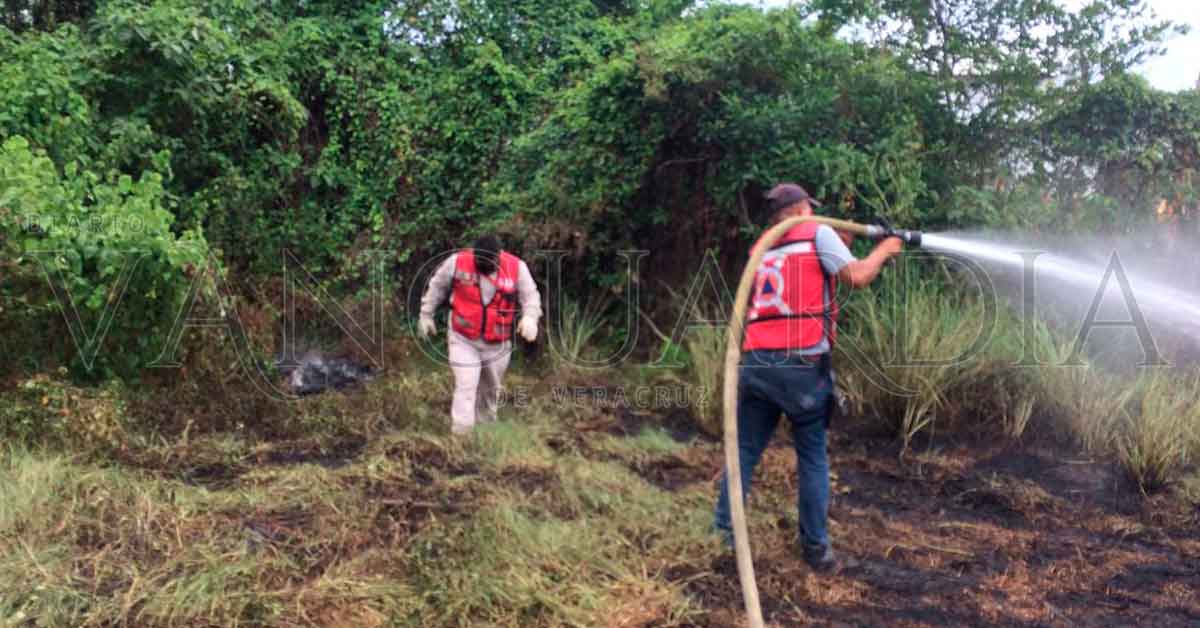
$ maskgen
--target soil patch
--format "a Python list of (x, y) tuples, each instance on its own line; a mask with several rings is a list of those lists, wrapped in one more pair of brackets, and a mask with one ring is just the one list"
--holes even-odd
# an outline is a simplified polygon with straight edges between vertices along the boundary
[(418, 532), (434, 518), (465, 517), (478, 510), (479, 487), (473, 483), (450, 483), (439, 480), (424, 470), (416, 469), (410, 478), (361, 479), (357, 477), (350, 482), (352, 489), (362, 491), (364, 499), (377, 506), (376, 519), (377, 527), (389, 530), (393, 539), (405, 538)]
[(995, 472), (1021, 477), (1036, 484), (1044, 491), (1062, 499), (1076, 502), (1085, 501), (1107, 501), (1113, 504), (1122, 496), (1135, 489), (1118, 469), (1115, 463), (1066, 452), (1039, 448), (1029, 451), (1004, 451), (980, 460), (972, 470), (979, 476)]
[(529, 494), (544, 493), (560, 487), (560, 482), (553, 469), (538, 467), (514, 466), (504, 468), (492, 481), (501, 485), (519, 488), (522, 493)]
[(444, 450), (432, 444), (421, 443), (416, 445), (401, 444), (392, 446), (385, 451), (385, 455), (390, 458), (406, 460), (414, 470), (414, 474), (431, 481), (432, 477), (429, 473), (436, 471), (448, 477), (455, 478), (479, 475), (481, 471), (480, 467), (473, 462), (461, 460), (452, 457)]
[(583, 388), (580, 392), (590, 393), (583, 396), (584, 401), (591, 399), (591, 405), (596, 411), (596, 416), (575, 425), (578, 431), (600, 431), (616, 436), (636, 436), (649, 427), (663, 430), (675, 441), (685, 443), (697, 439), (714, 442), (712, 437), (699, 430), (697, 423), (687, 407), (675, 407), (660, 411), (645, 411), (627, 402), (617, 401), (624, 398), (623, 388), (610, 386)]
[(256, 462), (261, 465), (289, 466), (293, 465), (312, 464), (326, 468), (335, 469), (346, 466), (359, 456), (366, 445), (366, 441), (359, 439), (337, 441), (329, 446), (318, 443), (283, 443), (256, 454)]
[(692, 485), (712, 481), (721, 467), (710, 464), (697, 464), (678, 455), (670, 455), (647, 460), (628, 463), (629, 467), (648, 482), (665, 491), (674, 492)]
[(664, 415), (637, 411), (626, 408), (622, 408), (617, 416), (617, 420), (608, 431), (612, 434), (620, 436), (636, 436), (648, 428), (657, 428), (663, 430), (675, 441), (685, 443), (697, 438), (710, 441), (715, 440), (699, 430), (694, 419), (686, 409), (675, 409), (668, 412)]
[[(722, 628), (743, 623), (743, 599), (739, 588), (728, 586), (730, 582), (737, 582), (736, 562), (730, 555), (713, 560), (705, 569), (689, 565), (675, 565), (665, 570), (661, 577), (669, 582), (682, 585), (684, 592), (706, 611), (702, 617), (694, 618), (692, 623), (686, 625), (701, 628)], [(789, 606), (769, 593), (760, 590), (760, 600), (765, 622), (785, 622), (789, 612)]]
[(347, 466), (357, 458), (365, 447), (366, 442), (360, 439), (348, 439), (327, 443), (309, 440), (303, 441), (280, 441), (261, 448), (249, 456), (240, 460), (199, 463), (177, 469), (177, 463), (156, 459), (150, 460), (125, 460), (124, 464), (147, 471), (161, 477), (175, 479), (194, 486), (200, 486), (213, 490), (226, 490), (232, 487), (243, 475), (256, 468), (279, 466), (315, 465), (328, 469), (337, 469)]
[(195, 486), (202, 486), (212, 490), (221, 490), (229, 488), (247, 469), (241, 465), (226, 463), (209, 463), (186, 468), (179, 472), (177, 477), (182, 482)]

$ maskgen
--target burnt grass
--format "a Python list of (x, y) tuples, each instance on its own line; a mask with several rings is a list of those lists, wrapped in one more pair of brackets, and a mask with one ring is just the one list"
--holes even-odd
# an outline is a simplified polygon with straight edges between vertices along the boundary
[[(847, 625), (1200, 626), (1200, 511), (1165, 494), (1144, 496), (1111, 461), (1092, 459), (1062, 444), (1042, 442), (1016, 444), (985, 438), (950, 439), (904, 453), (895, 441), (866, 428), (842, 425), (830, 432), (830, 456), (834, 476), (830, 526), (841, 562), (835, 573), (815, 575), (805, 566), (794, 546), (794, 516), (783, 511), (763, 513), (775, 523), (751, 528), (757, 575), (765, 618), (776, 625)], [(556, 435), (547, 442), (553, 450), (623, 462), (647, 482), (667, 492), (699, 490), (713, 496), (723, 460), (720, 444), (669, 414), (656, 424), (644, 415), (619, 410), (585, 423), (569, 435)], [(665, 567), (659, 577), (681, 588), (703, 610), (687, 625), (728, 626), (742, 622), (742, 599), (732, 552), (704, 564), (683, 562)], [(790, 510), (795, 499), (794, 458), (783, 429), (776, 436), (756, 477), (750, 510), (767, 494)], [(686, 448), (669, 455), (623, 459), (588, 446), (588, 432), (632, 437), (647, 427), (659, 427)]]
[[(779, 511), (751, 515), (775, 520), (771, 526), (751, 525), (757, 575), (765, 618), (777, 625), (847, 625), (1200, 626), (1200, 511), (1166, 495), (1144, 496), (1125, 480), (1113, 464), (1042, 444), (1017, 447), (945, 443), (930, 452), (902, 454), (892, 441), (837, 429), (829, 436), (834, 495), (831, 506), (831, 532), (841, 563), (834, 573), (817, 575), (808, 570), (793, 545), (794, 524)], [(731, 552), (706, 565), (674, 564), (662, 576), (678, 584), (707, 611), (695, 626), (726, 626), (738, 620), (742, 602)], [(759, 510), (763, 491), (790, 508), (794, 493), (793, 453), (778, 434), (757, 475), (749, 511)]]
[[(794, 458), (785, 431), (778, 432), (756, 475), (749, 508), (758, 585), (765, 616), (771, 625), (904, 626), (1200, 626), (1200, 510), (1165, 494), (1146, 496), (1129, 484), (1111, 462), (1089, 458), (1055, 443), (1017, 444), (978, 438), (962, 442), (950, 438), (905, 452), (893, 440), (850, 425), (837, 425), (830, 433), (832, 481), (831, 532), (841, 563), (833, 573), (814, 574), (796, 551)], [(381, 452), (390, 459), (410, 461), (403, 478), (348, 474), (340, 481), (372, 507), (362, 522), (337, 522), (337, 514), (296, 507), (226, 514), (252, 550), (287, 554), (297, 569), (286, 577), (298, 581), (317, 577), (333, 564), (373, 548), (400, 547), (436, 519), (440, 526), (466, 522), (499, 487), (528, 497), (524, 506), (539, 516), (571, 520), (598, 514), (579, 512), (560, 498), (561, 483), (554, 467), (514, 466), (490, 470), (426, 442), (394, 444)], [(646, 483), (680, 498), (712, 499), (723, 458), (720, 443), (696, 431), (679, 412), (661, 416), (615, 409), (545, 436), (551, 452), (623, 464)], [(742, 599), (732, 551), (678, 557), (662, 562), (654, 578), (686, 595), (696, 610), (681, 621), (684, 626), (731, 626), (743, 623)], [(301, 441), (276, 443), (243, 460), (146, 469), (215, 490), (234, 490), (254, 467), (312, 464), (332, 470), (352, 470), (369, 446), (362, 440), (321, 443)], [(679, 445), (671, 454), (623, 455), (594, 446), (595, 437), (630, 439), (649, 427), (662, 430)], [(630, 531), (632, 546), (649, 554), (671, 531)], [(342, 529), (327, 542), (312, 542), (338, 525)], [(666, 617), (642, 625), (665, 625)]]
[[(1165, 494), (1144, 496), (1111, 461), (1090, 458), (1058, 442), (1013, 443), (977, 435), (960, 440), (949, 438), (904, 452), (895, 441), (866, 427), (840, 424), (829, 433), (832, 480), (831, 531), (841, 563), (832, 574), (815, 574), (805, 566), (794, 544), (794, 456), (784, 429), (777, 433), (757, 473), (749, 508), (757, 579), (765, 618), (773, 625), (925, 626), (1200, 626), (1200, 510)], [(578, 425), (571, 434), (553, 436), (548, 443), (553, 450), (622, 462), (645, 481), (667, 492), (698, 491), (713, 497), (723, 460), (720, 444), (678, 421), (678, 415), (667, 415), (658, 426), (684, 447), (673, 454), (627, 459), (590, 447), (588, 433), (633, 437), (654, 421), (626, 411), (616, 411)], [(664, 566), (658, 577), (681, 588), (701, 610), (685, 625), (730, 626), (743, 623), (743, 604), (732, 551), (704, 563), (682, 561)]]

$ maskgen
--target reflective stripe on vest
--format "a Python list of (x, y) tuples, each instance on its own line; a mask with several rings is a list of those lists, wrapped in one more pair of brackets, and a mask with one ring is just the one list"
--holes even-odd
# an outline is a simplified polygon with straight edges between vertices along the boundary
[(454, 330), (468, 339), (476, 340), (482, 337), (485, 342), (494, 343), (511, 339), (516, 311), (516, 293), (520, 262), (518, 258), (501, 250), (495, 279), (491, 281), (497, 290), (487, 306), (483, 306), (480, 279), (475, 266), (475, 258), (473, 249), (465, 249), (457, 253), (451, 302), (451, 325)]
[[(816, 232), (820, 224), (803, 223), (788, 231), (766, 255), (756, 274), (752, 298), (747, 314), (743, 351), (766, 349), (803, 349), (817, 346), (826, 338), (832, 347), (836, 332), (835, 280), (824, 271), (816, 247)], [(829, 298), (828, 310), (826, 304), (826, 293)]]

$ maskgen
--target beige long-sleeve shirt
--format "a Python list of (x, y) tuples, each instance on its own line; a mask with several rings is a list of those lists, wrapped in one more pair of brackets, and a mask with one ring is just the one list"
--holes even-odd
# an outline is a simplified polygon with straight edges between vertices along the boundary
[[(450, 293), (458, 255), (457, 253), (450, 256), (440, 264), (429, 282), (422, 299), (420, 311), (421, 317), (432, 318), (438, 306), (445, 302)], [(517, 284), (517, 297), (522, 310), (522, 317), (532, 317), (537, 322), (542, 315), (541, 299), (537, 286), (527, 265), (523, 260), (519, 260)], [(496, 291), (494, 283), (495, 273), (481, 278), (480, 285), (481, 298), (485, 307), (493, 299)]]

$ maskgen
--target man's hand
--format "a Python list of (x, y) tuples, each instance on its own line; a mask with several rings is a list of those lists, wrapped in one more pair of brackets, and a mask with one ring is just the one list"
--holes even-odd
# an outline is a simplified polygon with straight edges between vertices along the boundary
[(877, 245), (876, 250), (885, 255), (889, 258), (894, 257), (902, 251), (903, 247), (903, 241), (897, 237), (888, 237), (883, 240)]
[(432, 317), (422, 316), (419, 321), (418, 330), (421, 337), (426, 338), (436, 333), (436, 323)]
[(537, 320), (531, 317), (522, 317), (518, 325), (518, 334), (527, 342), (532, 343), (536, 340), (538, 331)]

